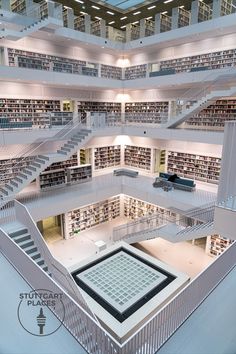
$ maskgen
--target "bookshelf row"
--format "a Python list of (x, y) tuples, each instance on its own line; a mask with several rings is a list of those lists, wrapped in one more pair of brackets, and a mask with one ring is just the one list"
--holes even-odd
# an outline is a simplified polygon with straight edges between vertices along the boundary
[(80, 112), (82, 120), (86, 116), (86, 112), (105, 112), (110, 114), (108, 115), (118, 119), (121, 115), (121, 103), (117, 102), (107, 102), (87, 101), (79, 101), (77, 102), (78, 108), (78, 112), (79, 114)]
[(49, 100), (27, 99), (22, 99), (0, 98), (0, 128), (6, 128), (10, 127), (15, 128), (20, 127), (16, 124), (21, 123), (26, 123), (36, 127), (42, 127), (54, 125), (64, 125), (73, 119), (73, 112), (60, 112), (60, 100)]
[(152, 150), (151, 148), (128, 145), (125, 145), (124, 150), (124, 163), (126, 166), (130, 166), (150, 171), (151, 169), (151, 162)]
[(159, 206), (152, 204), (146, 202), (126, 195), (124, 195), (124, 216), (131, 220), (135, 220), (135, 219), (146, 216), (155, 214), (159, 214), (161, 219), (161, 215), (175, 218), (176, 217), (176, 213), (174, 213), (169, 210)]
[(213, 104), (209, 105), (209, 106), (185, 121), (185, 127), (192, 127), (201, 129), (207, 127), (219, 129), (223, 129), (226, 121), (231, 120), (236, 120), (236, 99), (228, 99), (226, 100), (218, 100)]
[(216, 234), (215, 235), (211, 235), (210, 238), (208, 245), (209, 248), (208, 251), (210, 255), (217, 256), (221, 255), (234, 241)]
[(73, 237), (81, 232), (96, 226), (115, 219), (120, 216), (120, 196), (115, 196), (108, 199), (100, 201), (96, 203), (81, 207), (82, 208), (75, 209), (65, 214), (64, 215), (64, 225), (65, 237), (69, 238)]
[(157, 124), (167, 120), (168, 118), (169, 102), (167, 101), (160, 102), (162, 101), (158, 102), (133, 102), (125, 103), (125, 119), (127, 122), (148, 123), (152, 123)]
[(215, 184), (218, 184), (220, 172), (221, 164), (221, 159), (217, 157), (198, 155), (179, 152), (169, 151), (168, 150), (167, 171), (169, 173), (174, 173), (181, 177), (189, 178)]
[[(8, 56), (9, 66), (13, 66), (25, 68), (58, 72), (91, 76), (98, 77), (98, 63), (87, 62), (83, 60), (74, 59), (52, 55), (27, 51), (18, 49), (8, 48)], [(122, 80), (122, 68), (120, 67), (113, 66), (101, 64), (101, 77)]]
[(119, 145), (114, 145), (116, 146), (111, 146), (99, 147), (94, 149), (94, 168), (95, 170), (102, 169), (114, 166), (119, 166), (121, 163), (121, 146)]
[(85, 165), (69, 167), (60, 168), (47, 171), (44, 172), (39, 175), (39, 187), (41, 190), (45, 190), (65, 184), (71, 184), (69, 185), (76, 183), (88, 182), (92, 177), (92, 166), (88, 164), (85, 164)]
[(8, 159), (0, 160), (0, 168), (1, 172), (0, 177), (0, 185), (4, 185), (5, 184), (12, 178), (18, 175), (19, 171), (20, 172), (26, 167), (33, 161), (35, 160), (35, 156), (28, 156), (23, 159), (19, 158)]

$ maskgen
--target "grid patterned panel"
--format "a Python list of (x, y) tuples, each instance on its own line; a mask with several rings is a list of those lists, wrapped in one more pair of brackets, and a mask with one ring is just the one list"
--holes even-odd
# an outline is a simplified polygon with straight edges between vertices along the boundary
[(165, 280), (167, 277), (139, 260), (124, 252), (120, 250), (120, 252), (78, 274), (77, 277), (98, 294), (103, 297), (104, 300), (111, 305), (118, 311), (122, 313), (148, 293), (154, 288)]

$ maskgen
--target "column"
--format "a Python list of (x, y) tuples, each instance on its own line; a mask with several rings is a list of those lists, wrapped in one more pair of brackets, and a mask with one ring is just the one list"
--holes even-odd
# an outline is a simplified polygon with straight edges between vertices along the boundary
[(157, 34), (161, 33), (161, 14), (159, 13), (158, 12), (155, 16), (155, 34)]
[(90, 34), (91, 32), (91, 16), (86, 14), (85, 16), (84, 14), (85, 28), (85, 33), (86, 33)]
[(145, 19), (141, 19), (140, 22), (140, 38), (144, 38), (145, 36), (145, 30), (146, 26)]
[(217, 18), (221, 16), (221, 6), (222, 0), (213, 0), (213, 7), (212, 16), (213, 20), (215, 18)]
[(67, 27), (71, 29), (74, 29), (74, 10), (72, 8), (68, 8), (67, 11)]
[(1, 0), (1, 8), (2, 10), (11, 11), (11, 2), (8, 0)]
[(179, 8), (177, 7), (175, 8), (172, 9), (172, 14), (171, 29), (174, 30), (172, 29), (177, 29), (178, 27), (179, 12)]
[(199, 0), (196, 0), (192, 2), (191, 7), (191, 20), (190, 24), (194, 24), (198, 23), (199, 5), (200, 7)]
[(127, 24), (126, 27), (126, 42), (132, 41), (131, 40), (131, 31), (132, 25), (131, 24)]
[(100, 22), (101, 29), (100, 34), (101, 32), (101, 37), (106, 38), (106, 21), (103, 19), (101, 19)]

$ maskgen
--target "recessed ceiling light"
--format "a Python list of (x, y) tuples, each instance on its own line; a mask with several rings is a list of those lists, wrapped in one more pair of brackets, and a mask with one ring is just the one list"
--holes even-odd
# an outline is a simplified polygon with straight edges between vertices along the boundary
[(79, 12), (83, 15), (88, 15), (88, 13), (81, 11)]
[(97, 16), (95, 16), (96, 19), (101, 20), (101, 18)]
[(149, 20), (153, 18), (152, 16), (148, 17), (147, 16), (146, 20)]
[(108, 14), (113, 15), (114, 15), (114, 13), (110, 11), (107, 11)]
[(156, 5), (154, 5), (149, 7), (146, 9), (150, 10), (156, 7)]
[(85, 2), (81, 0), (73, 0), (75, 1), (82, 4)]
[(95, 9), (100, 10), (100, 7), (98, 7), (94, 5), (90, 6)]
[(184, 5), (180, 6), (178, 7), (180, 8), (184, 8)]
[(124, 25), (119, 28), (123, 29), (121, 28), (126, 28), (126, 25)]
[(167, 0), (163, 2), (165, 3), (164, 4), (172, 2), (174, 0)]
[(136, 21), (131, 24), (136, 24), (140, 22), (138, 21)]
[(115, 21), (112, 21), (108, 23), (110, 25), (115, 23)]
[(141, 13), (141, 11), (136, 11), (138, 12), (133, 13), (133, 15), (137, 15)]
[(168, 13), (168, 11), (165, 11), (160, 14), (164, 14), (163, 15)]
[(121, 21), (128, 18), (126, 17), (128, 16), (123, 16), (125, 17), (120, 18)]

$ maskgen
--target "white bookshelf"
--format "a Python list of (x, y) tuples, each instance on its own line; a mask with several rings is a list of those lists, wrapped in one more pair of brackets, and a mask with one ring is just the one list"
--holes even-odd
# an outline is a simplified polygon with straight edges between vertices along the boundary
[(129, 145), (125, 145), (124, 150), (124, 163), (126, 166), (130, 166), (149, 171), (151, 170), (151, 161), (152, 149), (150, 148), (138, 146)]
[(111, 146), (107, 146), (94, 148), (94, 170), (98, 170), (115, 166), (120, 166), (121, 162), (121, 146), (119, 145), (115, 145)]
[(114, 79), (121, 80), (122, 78), (122, 69), (121, 67), (113, 66), (102, 64), (101, 65), (101, 77), (110, 79)]
[(138, 218), (150, 215), (157, 214), (157, 212), (160, 216), (160, 222), (162, 215), (165, 216), (176, 218), (176, 213), (172, 212), (169, 210), (164, 208), (135, 198), (125, 195), (124, 198), (124, 216), (131, 220), (134, 220)]
[(220, 172), (221, 164), (221, 158), (216, 157), (199, 155), (172, 151), (168, 151), (167, 170), (168, 173), (173, 173), (179, 176), (183, 177), (215, 184), (218, 184)]
[(81, 207), (68, 212), (68, 213), (64, 214), (64, 233), (66, 238), (70, 238), (80, 234), (80, 232), (84, 231), (104, 223), (115, 219), (120, 216), (120, 196), (115, 196), (108, 199), (100, 201), (96, 203)]
[(18, 175), (18, 173), (22, 171), (23, 168), (27, 167), (30, 163), (31, 162), (35, 160), (35, 156), (28, 156), (22, 159), (19, 158), (7, 159), (0, 160), (0, 170), (2, 171), (0, 175), (0, 185), (2, 185), (6, 184), (9, 180)]
[(136, 79), (141, 78), (145, 78), (147, 73), (147, 64), (140, 64), (142, 65), (138, 65), (125, 68), (125, 79), (128, 80)]
[(87, 182), (91, 180), (92, 178), (92, 166), (89, 164), (85, 164), (83, 165), (68, 167), (66, 170), (66, 182), (69, 184)]
[(218, 256), (222, 254), (234, 241), (216, 234), (209, 236), (207, 242), (207, 247), (206, 252), (210, 255), (214, 256)]
[(125, 117), (126, 121), (130, 122), (141, 123), (148, 123), (157, 124), (167, 120), (168, 118), (169, 102), (167, 101), (163, 101), (165, 102), (131, 102), (125, 103)]

